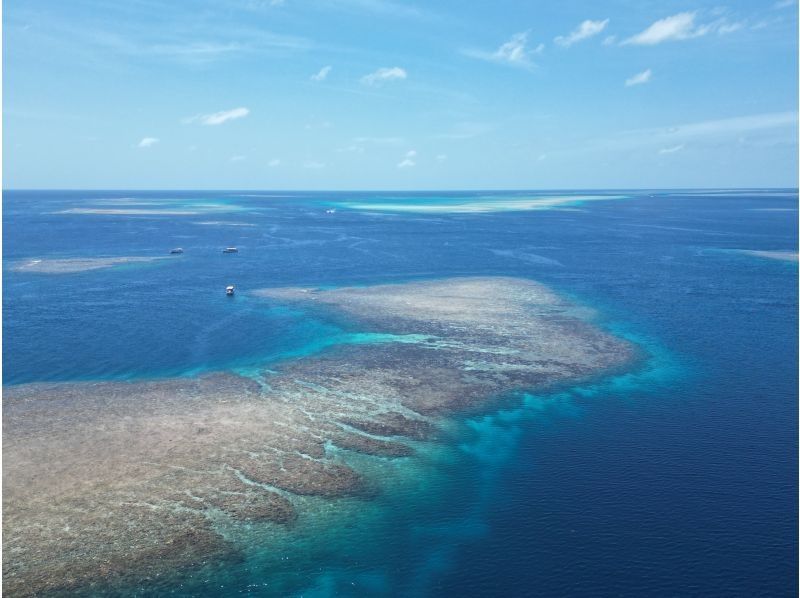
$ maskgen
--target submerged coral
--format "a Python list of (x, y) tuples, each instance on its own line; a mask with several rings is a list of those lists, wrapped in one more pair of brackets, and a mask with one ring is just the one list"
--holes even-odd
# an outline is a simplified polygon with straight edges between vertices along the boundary
[(348, 453), (379, 459), (414, 458), (416, 442), (442, 442), (441, 428), (455, 412), (480, 411), (514, 390), (537, 388), (574, 381), (624, 366), (633, 358), (635, 348), (581, 319), (579, 310), (542, 285), (521, 279), (486, 277), (316, 291), (309, 289), (268, 289), (255, 293), (264, 299), (337, 313), (359, 322), (359, 328), (397, 335), (413, 335), (415, 341), (341, 345), (312, 356), (282, 364), (279, 372), (265, 374), (266, 384), (230, 373), (140, 382), (34, 384), (5, 388), (4, 424), (4, 587), (8, 595), (32, 595), (50, 591), (74, 591), (148, 579), (169, 570), (237, 557), (237, 546), (220, 531), (220, 525), (257, 524), (287, 526), (304, 513), (303, 497), (314, 496), (333, 501), (346, 496), (369, 499), (381, 486), (346, 458)]

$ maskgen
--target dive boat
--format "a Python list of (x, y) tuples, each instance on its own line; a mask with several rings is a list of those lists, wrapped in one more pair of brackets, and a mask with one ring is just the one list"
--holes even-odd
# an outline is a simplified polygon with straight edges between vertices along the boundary
[(238, 248), (234, 247), (227, 247), (222, 250), (223, 253), (238, 253)]
[(235, 290), (234, 285), (230, 285), (226, 287), (226, 295), (229, 296), (233, 296)]
[(181, 248), (175, 248), (170, 251), (170, 254), (183, 254), (184, 252), (185, 251)]

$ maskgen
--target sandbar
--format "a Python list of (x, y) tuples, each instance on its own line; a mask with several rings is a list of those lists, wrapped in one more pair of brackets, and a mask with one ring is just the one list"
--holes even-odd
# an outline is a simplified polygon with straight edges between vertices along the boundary
[(68, 274), (115, 267), (130, 264), (150, 263), (165, 259), (175, 259), (168, 256), (154, 256), (150, 257), (136, 256), (123, 256), (117, 257), (76, 258), (50, 259), (45, 258), (24, 260), (11, 267), (12, 271), (46, 274)]

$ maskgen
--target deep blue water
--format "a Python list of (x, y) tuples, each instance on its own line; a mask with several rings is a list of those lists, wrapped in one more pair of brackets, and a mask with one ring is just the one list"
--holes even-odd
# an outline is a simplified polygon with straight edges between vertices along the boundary
[[(620, 596), (733, 595), (797, 595), (797, 264), (744, 254), (736, 250), (797, 250), (797, 192), (789, 190), (721, 192), (624, 192), (630, 199), (588, 202), (561, 210), (466, 213), (392, 213), (348, 210), (347, 201), (436, 203), (431, 194), (219, 192), (3, 192), (3, 384), (34, 381), (191, 375), (210, 369), (241, 369), (310, 352), (341, 337), (345, 324), (323, 321), (248, 297), (247, 290), (268, 286), (361, 284), (458, 275), (512, 275), (537, 279), (600, 311), (600, 323), (640, 341), (652, 356), (644, 372), (547, 397), (529, 397), (525, 406), (467, 421), (457, 456), (429, 487), (420, 483), (419, 496), (382, 496), (385, 515), (371, 526), (357, 527), (334, 547), (319, 547), (313, 558), (276, 570), (252, 561), (184, 591), (199, 593), (265, 592), (280, 575), (308, 595)], [(177, 245), (186, 253), (166, 262), (59, 275), (13, 272), (12, 266), (27, 259), (109, 256), (161, 256)], [(60, 213), (73, 208), (129, 208), (111, 200), (133, 197), (152, 208), (201, 212), (193, 215)], [(451, 201), (469, 201), (481, 193), (435, 194)], [(226, 299), (223, 288), (235, 282), (238, 296)], [(221, 255), (221, 247), (238, 245), (239, 255)], [(230, 222), (255, 226), (230, 226), (198, 222)]]

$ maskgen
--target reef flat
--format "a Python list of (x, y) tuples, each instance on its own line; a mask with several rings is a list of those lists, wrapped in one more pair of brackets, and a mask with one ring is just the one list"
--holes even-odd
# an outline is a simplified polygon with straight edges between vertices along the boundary
[(11, 268), (15, 271), (48, 274), (68, 274), (100, 269), (110, 268), (123, 265), (154, 262), (165, 259), (174, 259), (166, 256), (151, 257), (133, 256), (115, 257), (77, 258), (49, 259), (30, 259), (16, 264)]
[(798, 262), (798, 252), (789, 250), (739, 250), (740, 253), (751, 256), (790, 262)]
[(319, 291), (299, 288), (267, 289), (254, 293), (266, 302), (289, 304), (342, 316), (364, 329), (407, 341), (340, 345), (312, 356), (285, 362), (253, 379), (225, 372), (198, 377), (135, 382), (32, 384), (4, 388), (3, 590), (10, 596), (55, 592), (96, 593), (111, 588), (147, 583), (168, 572), (236, 559), (241, 549), (225, 530), (237, 525), (288, 526), (304, 514), (307, 496), (332, 501), (345, 497), (368, 500), (381, 490), (381, 479), (358, 468), (364, 459), (412, 459), (426, 443), (447, 442), (446, 424), (457, 413), (485, 410), (514, 391), (567, 383), (627, 366), (637, 354), (634, 347), (587, 322), (584, 311), (536, 282), (489, 276)]
[(404, 199), (400, 201), (364, 202), (353, 201), (337, 202), (337, 206), (348, 209), (371, 212), (415, 213), (428, 214), (459, 213), (463, 214), (497, 212), (541, 210), (566, 209), (578, 206), (586, 202), (625, 199), (623, 195), (571, 195), (569, 196), (554, 196), (520, 197), (513, 198), (493, 196), (488, 196), (450, 201), (434, 198), (438, 201), (415, 202)]

